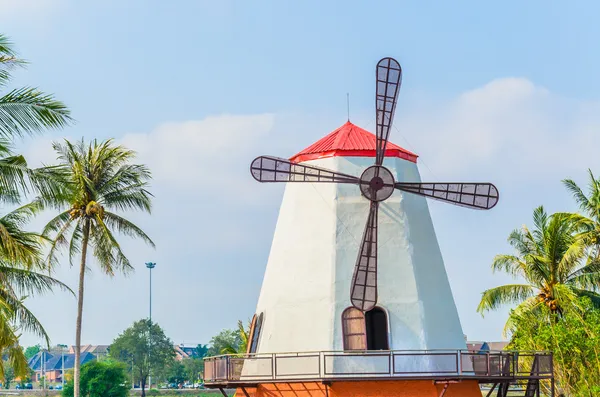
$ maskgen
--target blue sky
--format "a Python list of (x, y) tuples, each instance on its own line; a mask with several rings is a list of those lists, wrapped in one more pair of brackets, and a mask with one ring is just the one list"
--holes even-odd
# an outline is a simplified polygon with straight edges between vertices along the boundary
[[(78, 123), (67, 129), (24, 140), (19, 146), (33, 164), (53, 161), (50, 142), (63, 137), (114, 138), (136, 150), (154, 172), (155, 212), (151, 215), (131, 215), (158, 243), (155, 252), (135, 241), (123, 244), (138, 268), (135, 274), (111, 280), (92, 270), (86, 288), (83, 342), (108, 344), (116, 334), (147, 313), (147, 272), (142, 263), (156, 261), (153, 316), (176, 342), (205, 343), (217, 332), (253, 315), (283, 189), (255, 184), (248, 174), (248, 164), (257, 154), (293, 155), (346, 121), (346, 92), (350, 92), (351, 121), (373, 130), (374, 65), (382, 56), (394, 56), (404, 67), (403, 85), (391, 141), (419, 154), (422, 178), (430, 181), (483, 180), (498, 184), (502, 201), (493, 211), (482, 213), (430, 202), (430, 207), (465, 333), (472, 339), (499, 340), (506, 310), (482, 317), (474, 312), (482, 290), (511, 280), (490, 272), (493, 255), (510, 251), (505, 240), (511, 230), (530, 221), (533, 207), (543, 204), (551, 211), (576, 209), (559, 180), (569, 177), (585, 184), (586, 168), (599, 169), (597, 129), (600, 125), (600, 57), (597, 50), (599, 4), (592, 2), (526, 2), (338, 1), (126, 1), (80, 2), (64, 0), (0, 0), (1, 31), (12, 38), (22, 56), (32, 62), (27, 70), (16, 72), (14, 85), (36, 85), (68, 103)], [(76, 304), (72, 297), (58, 293), (31, 300), (31, 306), (45, 323), (55, 343), (73, 343)], [(56, 275), (75, 287), (77, 272), (65, 263)], [(31, 228), (39, 228), (45, 219), (38, 219)], [(24, 343), (35, 343), (35, 339), (25, 335)]]

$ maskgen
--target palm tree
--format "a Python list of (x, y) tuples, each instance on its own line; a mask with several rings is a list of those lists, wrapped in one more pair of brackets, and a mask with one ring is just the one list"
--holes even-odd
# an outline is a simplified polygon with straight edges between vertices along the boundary
[[(19, 208), (0, 217), (0, 354), (7, 357), (17, 376), (27, 374), (27, 361), (18, 343), (20, 331), (31, 331), (44, 338), (49, 345), (48, 335), (40, 323), (24, 304), (24, 297), (48, 291), (57, 286), (64, 289), (68, 289), (65, 285), (46, 275), (39, 273), (44, 270), (41, 256), (40, 235), (23, 231), (26, 222), (35, 214), (38, 206), (31, 204)], [(24, 87), (11, 90), (0, 97), (0, 202), (11, 205), (18, 205), (21, 200), (21, 195), (32, 186), (48, 191), (49, 186), (38, 172), (28, 169), (24, 157), (12, 154), (10, 146), (14, 138), (51, 128), (59, 128), (68, 124), (71, 120), (68, 110), (64, 104), (35, 88)], [(7, 37), (0, 33), (0, 90), (9, 84), (12, 70), (17, 67), (23, 66), (27, 63), (18, 57)], [(4, 367), (0, 361), (0, 376), (4, 375)]]
[(574, 181), (569, 179), (563, 180), (564, 185), (570, 191), (580, 208), (581, 214), (574, 213), (570, 215), (580, 228), (580, 236), (588, 246), (591, 252), (590, 258), (596, 260), (600, 258), (600, 179), (595, 178), (591, 170), (588, 170), (589, 175), (588, 194), (586, 195), (583, 191)]
[(128, 210), (142, 210), (149, 213), (151, 209), (151, 195), (147, 190), (150, 173), (145, 165), (130, 164), (135, 156), (134, 152), (123, 147), (115, 145), (111, 139), (103, 142), (92, 141), (88, 146), (83, 139), (74, 144), (65, 139), (64, 144), (54, 143), (53, 146), (58, 155), (59, 164), (45, 170), (49, 179), (56, 182), (56, 194), (41, 196), (40, 200), (46, 208), (51, 207), (60, 210), (59, 214), (46, 225), (42, 233), (52, 241), (47, 260), (47, 266), (53, 266), (58, 263), (57, 255), (61, 247), (66, 247), (71, 265), (75, 256), (79, 256), (78, 307), (77, 311), (74, 376), (75, 397), (79, 396), (80, 349), (84, 291), (84, 278), (86, 273), (88, 248), (93, 249), (93, 255), (103, 273), (112, 276), (118, 271), (127, 272), (133, 269), (115, 236), (115, 232), (131, 237), (140, 238), (153, 247), (153, 242), (139, 227), (116, 213)]
[(507, 240), (517, 253), (513, 255), (497, 255), (494, 259), (492, 266), (493, 271), (502, 271), (514, 277), (523, 279), (526, 283), (504, 285), (484, 291), (477, 310), (481, 313), (496, 309), (505, 304), (518, 304), (511, 314), (503, 332), (510, 332), (514, 319), (526, 315), (541, 315), (540, 307), (545, 304), (554, 319), (559, 318), (565, 310), (572, 308), (577, 297), (584, 296), (591, 298), (593, 303), (600, 306), (600, 296), (592, 286), (593, 279), (597, 286), (600, 279), (600, 271), (592, 264), (582, 265), (586, 257), (587, 251), (585, 242), (577, 236), (578, 226), (568, 214), (556, 214), (549, 216), (541, 206), (534, 210), (533, 219), (535, 228), (532, 232), (525, 226), (512, 232)]

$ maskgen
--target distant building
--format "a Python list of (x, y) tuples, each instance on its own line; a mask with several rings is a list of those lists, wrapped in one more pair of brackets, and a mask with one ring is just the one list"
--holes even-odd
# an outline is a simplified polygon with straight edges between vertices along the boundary
[[(54, 354), (44, 351), (38, 353), (28, 361), (29, 367), (35, 372), (33, 381), (40, 381), (45, 374), (47, 382), (61, 382), (63, 370), (66, 371), (74, 368), (75, 354), (63, 353)], [(80, 355), (82, 365), (97, 358), (93, 353), (85, 352)]]
[(175, 357), (177, 361), (182, 361), (183, 359), (192, 358), (198, 358), (197, 345), (187, 345), (181, 344), (179, 345), (174, 345), (174, 349), (175, 351), (176, 357)]
[[(98, 357), (105, 357), (108, 355), (109, 351), (109, 345), (93, 345), (89, 344), (87, 345), (83, 345), (82, 344), (80, 353), (82, 354), (88, 352), (86, 353), (91, 353)], [(75, 346), (70, 346), (69, 351), (70, 355), (75, 353)]]
[(490, 342), (480, 341), (467, 341), (467, 350), (472, 353), (484, 352), (491, 351), (500, 351), (505, 349), (509, 342), (507, 341)]

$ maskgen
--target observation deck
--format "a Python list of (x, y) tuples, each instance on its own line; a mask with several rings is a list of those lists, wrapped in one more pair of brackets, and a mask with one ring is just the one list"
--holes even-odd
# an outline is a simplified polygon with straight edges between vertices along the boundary
[(438, 384), (447, 384), (468, 381), (476, 381), (480, 384), (490, 384), (489, 396), (506, 397), (510, 388), (520, 387), (524, 397), (532, 397), (539, 396), (541, 390), (549, 397), (554, 397), (553, 357), (551, 352), (511, 351), (489, 351), (475, 352), (464, 350), (430, 350), (428, 351), (374, 351), (316, 352), (226, 355), (204, 358), (204, 387), (217, 389), (240, 388), (247, 395), (246, 388), (253, 388), (259, 385), (278, 383), (297, 383), (316, 382), (328, 385), (337, 382), (403, 380), (430, 380)]

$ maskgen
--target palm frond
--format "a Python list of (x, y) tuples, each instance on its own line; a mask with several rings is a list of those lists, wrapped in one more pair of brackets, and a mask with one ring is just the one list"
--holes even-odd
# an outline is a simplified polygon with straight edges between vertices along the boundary
[(74, 223), (68, 211), (66, 211), (61, 213), (51, 220), (45, 227), (42, 234), (47, 237), (50, 242), (50, 248), (48, 254), (47, 253), (46, 265), (49, 269), (52, 268), (58, 264), (58, 255), (61, 247), (67, 245), (69, 231)]
[(94, 247), (94, 254), (105, 273), (111, 276), (115, 274), (115, 268), (125, 273), (134, 270), (128, 259), (123, 253), (120, 245), (100, 216), (96, 216), (96, 224), (92, 227), (92, 231), (91, 235)]
[(588, 213), (591, 209), (590, 204), (588, 198), (582, 190), (573, 180), (569, 179), (563, 180), (563, 184), (572, 195), (576, 202), (584, 213)]
[(503, 337), (506, 337), (515, 332), (519, 319), (527, 318), (531, 324), (532, 323), (536, 322), (542, 312), (544, 305), (535, 297), (529, 297), (512, 310), (511, 311), (508, 319), (503, 330)]
[(21, 136), (25, 133), (32, 133), (51, 128), (61, 128), (69, 124), (71, 120), (69, 109), (62, 102), (58, 101), (51, 95), (46, 94), (35, 88), (26, 87), (11, 91), (0, 98), (0, 136), (6, 137)]
[(106, 211), (104, 213), (104, 221), (109, 228), (117, 231), (121, 234), (128, 236), (128, 237), (139, 238), (141, 239), (149, 245), (154, 248), (155, 245), (151, 238), (140, 228), (128, 220), (113, 213)]
[(31, 296), (53, 291), (54, 288), (58, 288), (64, 291), (73, 292), (67, 285), (56, 279), (47, 275), (16, 267), (10, 264), (0, 262), (0, 285), (7, 287), (9, 285), (14, 292), (21, 296)]
[(30, 332), (36, 336), (43, 338), (46, 342), (49, 345), (50, 339), (45, 329), (35, 316), (24, 304), (22, 299), (17, 297), (10, 293), (5, 289), (0, 289), (0, 305), (10, 309), (19, 328), (27, 332)]
[(530, 285), (520, 284), (509, 284), (489, 289), (483, 292), (481, 300), (478, 306), (477, 311), (482, 314), (485, 312), (496, 309), (506, 304), (515, 303), (520, 303), (526, 299), (535, 295), (535, 291)]
[(29, 269), (41, 265), (41, 238), (39, 234), (25, 231), (22, 228), (24, 224), (35, 212), (31, 205), (25, 205), (11, 212), (0, 218), (0, 259), (13, 263), (17, 263), (21, 264)]
[(570, 274), (566, 278), (566, 283), (575, 287), (588, 290), (595, 291), (600, 289), (600, 260), (592, 260), (586, 265), (575, 270)]

